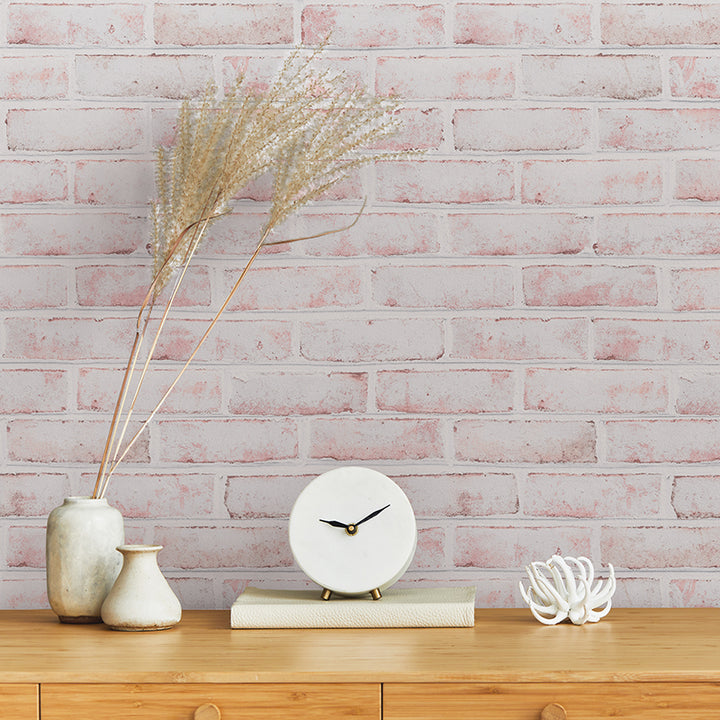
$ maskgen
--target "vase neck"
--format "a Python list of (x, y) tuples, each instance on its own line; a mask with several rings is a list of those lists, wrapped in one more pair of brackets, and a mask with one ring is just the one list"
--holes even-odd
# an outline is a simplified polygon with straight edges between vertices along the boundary
[(107, 505), (108, 503), (106, 498), (94, 498), (87, 496), (72, 496), (64, 498), (63, 505)]

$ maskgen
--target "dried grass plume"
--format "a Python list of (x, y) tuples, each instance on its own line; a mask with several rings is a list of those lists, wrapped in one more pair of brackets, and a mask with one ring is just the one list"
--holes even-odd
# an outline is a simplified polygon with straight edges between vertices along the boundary
[[(396, 100), (371, 96), (364, 88), (351, 85), (344, 76), (317, 68), (322, 47), (311, 51), (299, 49), (291, 53), (266, 91), (254, 90), (242, 75), (222, 99), (212, 85), (197, 102), (185, 101), (178, 114), (175, 147), (157, 150), (156, 177), (156, 199), (152, 205), (152, 239), (153, 268), (149, 287), (138, 314), (135, 338), (115, 407), (92, 497), (104, 497), (112, 474), (146, 428), (197, 353), (263, 247), (299, 239), (272, 241), (272, 232), (290, 216), (360, 166), (402, 154), (373, 149), (400, 128)], [(254, 180), (267, 173), (273, 173), (273, 193), (266, 221), (251, 255), (212, 321), (165, 393), (129, 440), (128, 429), (135, 405), (168, 316), (191, 261), (211, 225), (230, 210), (232, 198)]]

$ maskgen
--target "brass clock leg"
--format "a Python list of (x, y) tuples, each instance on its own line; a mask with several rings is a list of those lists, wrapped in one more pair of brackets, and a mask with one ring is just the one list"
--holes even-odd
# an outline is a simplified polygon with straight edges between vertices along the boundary
[(325, 588), (323, 588), (321, 595), (321, 599), (326, 601), (329, 600), (332, 594), (332, 591)]
[(372, 590), (371, 589), (370, 593), (373, 600), (378, 600), (382, 597), (381, 593), (378, 588), (376, 588)]

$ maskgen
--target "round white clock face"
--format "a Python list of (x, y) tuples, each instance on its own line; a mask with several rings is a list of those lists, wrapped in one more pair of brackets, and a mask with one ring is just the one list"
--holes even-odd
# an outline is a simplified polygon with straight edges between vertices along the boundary
[(410, 564), (416, 548), (417, 530), (413, 509), (403, 491), (389, 478), (374, 470), (358, 467), (341, 467), (322, 474), (308, 484), (298, 497), (290, 514), (289, 542), (296, 561), (305, 574), (325, 589), (344, 595), (360, 595), (376, 589), (383, 590), (400, 578)]

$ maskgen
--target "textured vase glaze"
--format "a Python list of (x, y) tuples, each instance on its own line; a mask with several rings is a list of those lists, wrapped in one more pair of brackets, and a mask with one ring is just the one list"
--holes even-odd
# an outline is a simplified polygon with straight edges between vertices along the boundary
[(86, 623), (101, 622), (100, 609), (120, 571), (122, 560), (115, 548), (124, 542), (124, 528), (122, 514), (105, 500), (86, 497), (67, 497), (61, 506), (54, 509), (48, 517), (46, 539), (47, 590), (50, 606), (63, 623)]
[(180, 621), (182, 612), (181, 605), (158, 566), (157, 556), (162, 547), (157, 545), (121, 545), (116, 549), (124, 556), (121, 572), (102, 606), (101, 615), (103, 622), (113, 629), (129, 631), (144, 631), (168, 629)]

